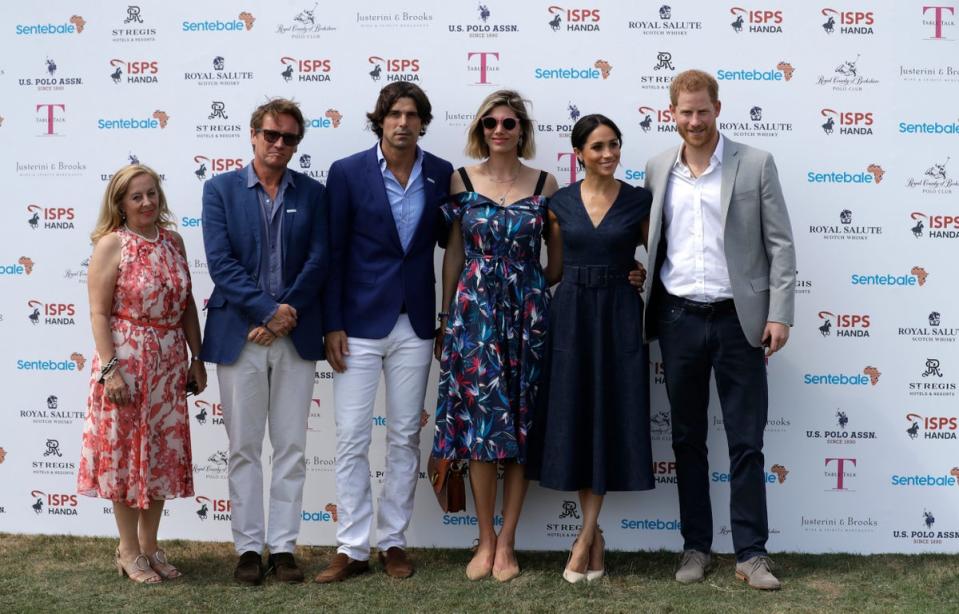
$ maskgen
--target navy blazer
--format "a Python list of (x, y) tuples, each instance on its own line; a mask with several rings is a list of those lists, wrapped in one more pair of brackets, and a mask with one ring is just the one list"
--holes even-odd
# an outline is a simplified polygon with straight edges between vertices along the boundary
[(321, 360), (325, 358), (320, 295), (328, 273), (327, 204), (323, 185), (310, 177), (291, 170), (293, 180), (284, 193), (283, 212), (283, 291), (276, 301), (258, 285), (263, 224), (260, 204), (256, 190), (247, 187), (247, 169), (242, 168), (212, 178), (204, 183), (202, 202), (202, 228), (209, 272), (215, 286), (206, 307), (207, 314), (201, 358), (209, 363), (232, 364), (239, 357), (250, 329), (261, 324), (284, 302), (297, 310), (297, 324), (289, 334), (300, 357), (306, 360)]
[(422, 214), (406, 253), (401, 244), (374, 147), (332, 163), (327, 180), (327, 193), (330, 215), (330, 274), (324, 298), (324, 332), (343, 330), (351, 337), (378, 339), (386, 337), (394, 327), (404, 303), (414, 332), (422, 339), (433, 339), (435, 330), (435, 294), (434, 251), (438, 235), (446, 231), (439, 214), (439, 206), (447, 200), (452, 167), (448, 162), (425, 151), (422, 164), (425, 204)]

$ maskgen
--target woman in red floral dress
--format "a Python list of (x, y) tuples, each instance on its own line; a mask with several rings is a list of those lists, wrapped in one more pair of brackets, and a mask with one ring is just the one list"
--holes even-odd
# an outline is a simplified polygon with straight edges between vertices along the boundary
[[(183, 242), (176, 232), (156, 172), (140, 164), (121, 168), (108, 184), (92, 239), (95, 248), (89, 265), (88, 284), (92, 327), (96, 345), (78, 478), (78, 493), (111, 499), (120, 537), (115, 560), (118, 571), (137, 582), (152, 583), (181, 576), (157, 544), (157, 533), (165, 499), (193, 496), (192, 462), (186, 395), (188, 388), (199, 393), (207, 386), (204, 364), (197, 358), (200, 348), (200, 329)], [(194, 358), (187, 358), (187, 345)]]

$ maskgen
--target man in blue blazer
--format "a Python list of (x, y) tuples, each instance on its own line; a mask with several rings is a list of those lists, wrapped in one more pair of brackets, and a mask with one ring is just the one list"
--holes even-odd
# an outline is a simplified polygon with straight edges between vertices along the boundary
[[(281, 582), (301, 582), (304, 578), (293, 557), (300, 524), (305, 468), (307, 420), (312, 397), (316, 361), (324, 358), (321, 292), (328, 272), (327, 219), (324, 188), (318, 181), (286, 168), (304, 133), (305, 121), (295, 102), (275, 98), (255, 110), (250, 121), (254, 160), (247, 167), (214, 177), (205, 183), (203, 192), (202, 225), (209, 272), (215, 286), (209, 301), (201, 359), (216, 363), (224, 420), (229, 440), (229, 483), (232, 531), (239, 560), (233, 577), (242, 584), (260, 584), (264, 575), (261, 556), (264, 545), (270, 549), (269, 568)], [(267, 420), (273, 454), (268, 531), (264, 519), (261, 454)]]
[(420, 149), (416, 143), (432, 119), (430, 102), (420, 88), (408, 82), (393, 82), (382, 89), (373, 112), (366, 115), (380, 142), (370, 149), (332, 163), (327, 181), (331, 229), (331, 271), (324, 302), (327, 359), (334, 370), (334, 400), (337, 431), (336, 474), (338, 505), (338, 555), (315, 580), (322, 583), (342, 580), (368, 570), (373, 522), (369, 458), (374, 403), (381, 373), (385, 375), (387, 447), (385, 475), (376, 526), (380, 559), (387, 574), (401, 579), (413, 574), (413, 565), (405, 551), (405, 531), (411, 519), (419, 466), (419, 433), (435, 331), (434, 248), (440, 228), (438, 208), (447, 198), (452, 165)]

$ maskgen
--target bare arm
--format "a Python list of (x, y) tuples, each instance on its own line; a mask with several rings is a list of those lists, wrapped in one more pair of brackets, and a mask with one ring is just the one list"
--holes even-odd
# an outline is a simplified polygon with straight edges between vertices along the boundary
[[(113, 342), (110, 321), (121, 253), (121, 240), (116, 234), (111, 233), (100, 238), (95, 245), (88, 272), (88, 289), (91, 323), (96, 350), (99, 357), (101, 366), (106, 365), (115, 355), (115, 347)], [(104, 382), (104, 390), (108, 399), (119, 405), (128, 403), (131, 399), (131, 394), (121, 374), (120, 368), (115, 368)]]
[(559, 282), (562, 277), (563, 272), (561, 231), (558, 219), (552, 210), (548, 210), (547, 214), (546, 227), (544, 233), (544, 239), (547, 245), (547, 265), (544, 272), (548, 286), (552, 286)]

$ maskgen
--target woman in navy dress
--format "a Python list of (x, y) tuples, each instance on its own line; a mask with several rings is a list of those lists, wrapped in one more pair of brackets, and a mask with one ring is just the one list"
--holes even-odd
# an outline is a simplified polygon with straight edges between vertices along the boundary
[[(549, 286), (559, 274), (540, 266), (540, 249), (545, 222), (546, 200), (557, 189), (556, 179), (547, 173), (524, 165), (520, 159), (534, 157), (533, 127), (520, 94), (506, 90), (494, 92), (483, 101), (469, 130), (467, 154), (485, 161), (452, 173), (450, 202), (441, 208), (450, 229), (443, 264), (443, 310), (439, 315), (442, 334), (437, 339), (436, 352), (441, 364), (433, 457), (469, 461), (469, 472), (479, 531), (478, 548), (465, 573), (473, 580), (491, 575), (506, 582), (520, 573), (514, 550), (515, 532), (528, 484), (523, 472), (527, 456), (527, 436), (535, 409), (545, 351)], [(493, 525), (497, 482), (497, 464), (504, 464), (503, 522), (498, 536)], [(559, 258), (550, 244), (550, 261), (558, 270)]]
[(547, 488), (579, 492), (584, 525), (573, 545), (563, 576), (569, 582), (600, 579), (604, 572), (604, 540), (597, 521), (607, 491), (636, 491), (654, 488), (649, 417), (648, 347), (642, 341), (642, 299), (629, 280), (637, 246), (646, 240), (652, 196), (647, 190), (620, 182), (613, 177), (620, 161), (621, 132), (612, 121), (601, 115), (585, 115), (575, 124), (571, 138), (576, 157), (586, 171), (585, 179), (558, 191), (550, 201), (550, 219), (558, 224), (562, 240), (562, 279), (554, 294), (549, 318), (548, 339), (549, 351), (537, 413), (532, 426), (527, 476)]

